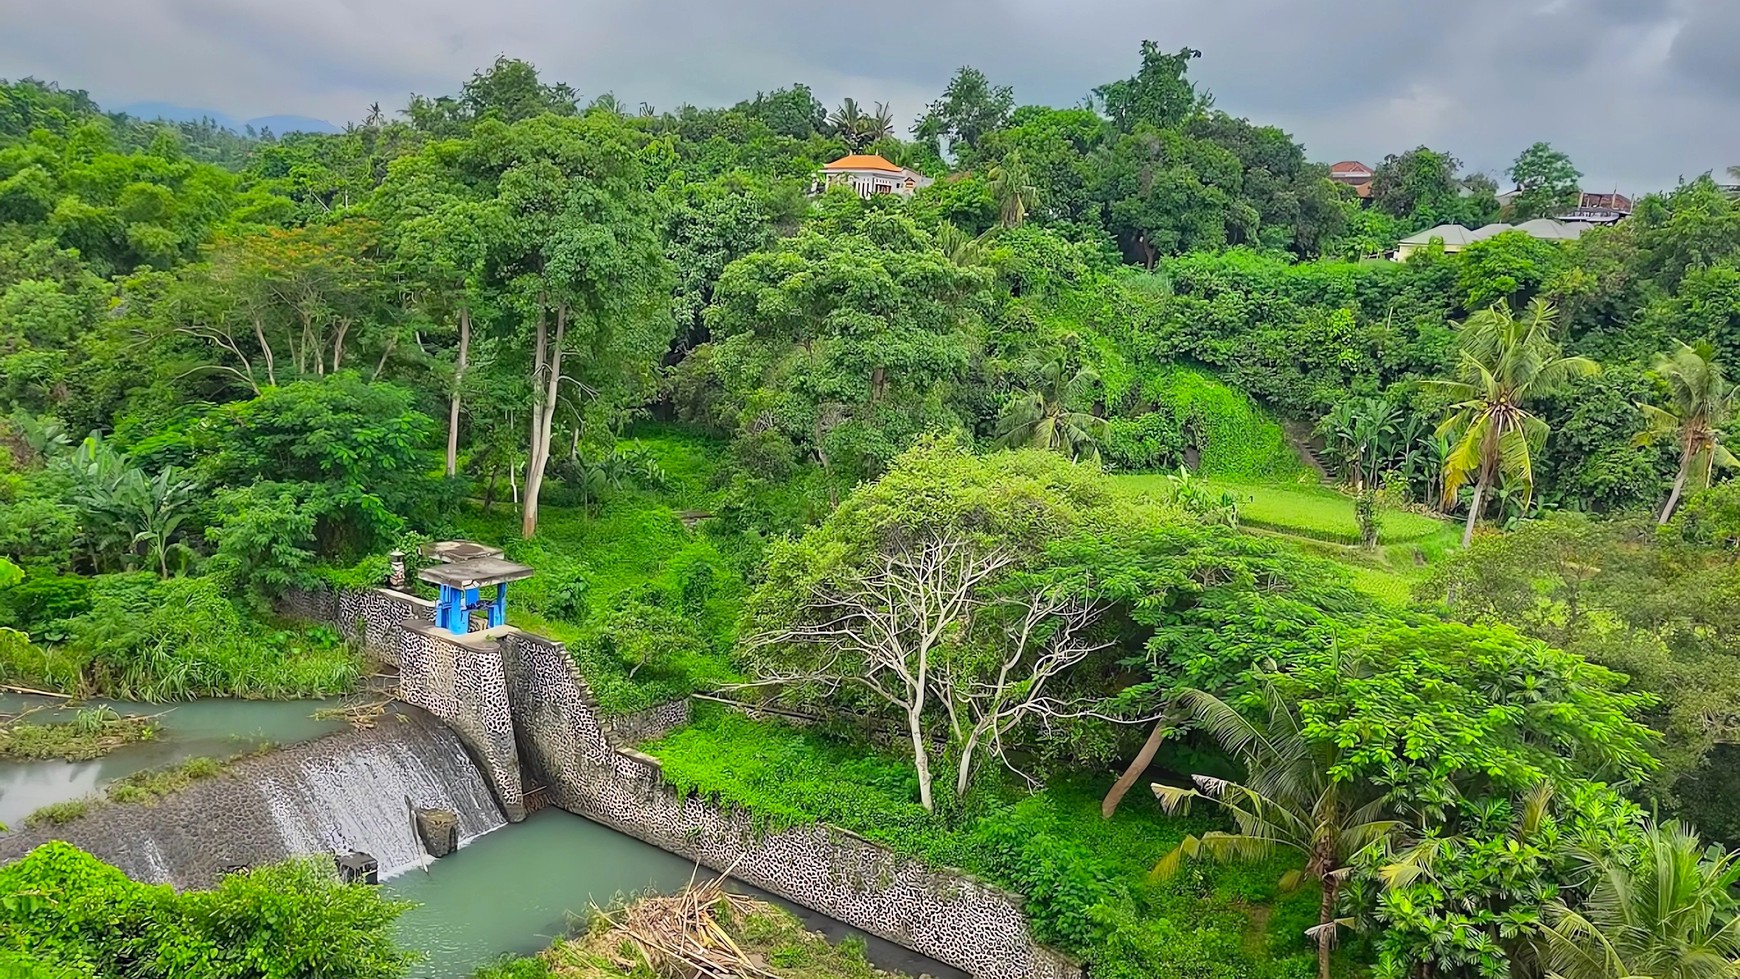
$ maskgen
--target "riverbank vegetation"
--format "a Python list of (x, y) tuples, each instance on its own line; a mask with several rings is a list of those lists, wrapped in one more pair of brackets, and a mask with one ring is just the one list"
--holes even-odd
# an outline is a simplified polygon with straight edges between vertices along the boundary
[(87, 760), (101, 757), (125, 745), (153, 740), (162, 730), (155, 718), (146, 716), (123, 716), (103, 706), (79, 709), (69, 721), (52, 721), (30, 717), (38, 711), (25, 711), (13, 717), (0, 716), (0, 759), (33, 760), (57, 758), (69, 761)]
[(121, 777), (105, 787), (101, 793), (51, 804), (32, 812), (24, 821), (27, 826), (63, 824), (86, 815), (94, 807), (106, 804), (151, 804), (198, 781), (223, 774), (233, 763), (270, 752), (276, 746), (266, 743), (245, 752), (222, 759), (200, 756), (156, 768), (144, 769)]
[(329, 858), (312, 858), (226, 875), (214, 890), (177, 892), (168, 885), (141, 884), (66, 843), (47, 843), (0, 871), (0, 966), (18, 966), (5, 974), (56, 979), (104, 979), (117, 976), (196, 975), (206, 979), (255, 979), (266, 976), (331, 976), (349, 979), (400, 979), (414, 956), (391, 943), (390, 926), (406, 906), (385, 898), (377, 888), (340, 885)]
[(562, 940), (535, 957), (518, 958), (476, 971), (475, 979), (614, 979), (618, 977), (731, 975), (755, 979), (898, 979), (898, 975), (878, 969), (868, 960), (863, 942), (849, 939), (838, 944), (807, 930), (796, 917), (774, 904), (725, 891), (720, 880), (688, 887), (676, 895), (643, 897), (620, 908), (596, 911), (588, 931), (578, 937)]
[[(1736, 500), (1727, 439), (1740, 346), (1740, 203), (1707, 175), (1641, 198), (1630, 218), (1561, 243), (1514, 231), (1396, 261), (1372, 260), (1422, 228), (1549, 213), (1575, 186), (1538, 187), (1531, 174), (1575, 172), (1551, 147), (1530, 146), (1514, 168), (1529, 192), (1508, 204), (1443, 150), (1412, 148), (1384, 159), (1363, 201), (1284, 132), (1221, 112), (1188, 73), (1198, 53), (1143, 44), (1130, 69), (1075, 108), (1028, 106), (969, 67), (903, 140), (873, 113), (828, 111), (800, 84), (716, 108), (623, 111), (503, 57), (459, 88), (333, 134), (226, 143), (102, 115), (82, 94), (28, 80), (0, 88), (0, 684), (146, 697), (310, 695), (351, 687), (359, 660), (334, 634), (274, 618), (287, 591), (379, 584), (389, 551), (462, 535), (502, 546), (538, 573), (512, 589), (510, 621), (564, 641), (608, 713), (627, 713), (697, 690), (813, 718), (800, 730), (710, 712), (655, 746), (676, 785), (745, 806), (771, 827), (824, 818), (920, 858), (967, 867), (1024, 894), (1039, 934), (1089, 961), (1096, 977), (1522, 976), (1608, 938), (1613, 955), (1576, 976), (1640, 975), (1685, 941), (1732, 967), (1730, 863), (1700, 842), (1740, 843), (1733, 784)], [(873, 152), (936, 180), (910, 197), (811, 187), (820, 166), (848, 152)], [(1692, 931), (1633, 929), (1613, 897), (1645, 887), (1688, 902)], [(1653, 860), (1697, 886), (1675, 891), (1646, 869)]]

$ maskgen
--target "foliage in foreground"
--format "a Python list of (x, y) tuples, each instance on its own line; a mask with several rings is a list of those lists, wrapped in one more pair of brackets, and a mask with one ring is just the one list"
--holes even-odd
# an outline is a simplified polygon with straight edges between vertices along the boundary
[[(821, 935), (807, 930), (797, 918), (776, 905), (742, 896), (727, 896), (714, 907), (711, 919), (747, 957), (763, 966), (769, 979), (895, 979), (895, 975), (876, 968), (868, 960), (863, 943), (851, 938), (834, 945)], [(538, 956), (506, 960), (477, 970), (473, 979), (640, 979), (660, 973), (622, 929), (612, 926), (611, 919), (633, 913), (634, 907), (596, 918), (586, 934), (558, 942)]]
[[(1097, 779), (1060, 780), (1034, 796), (1008, 785), (978, 789), (968, 801), (929, 815), (916, 801), (917, 785), (910, 763), (816, 731), (756, 722), (727, 711), (703, 710), (694, 724), (648, 746), (677, 788), (749, 810), (768, 830), (823, 820), (935, 865), (957, 866), (1027, 896), (1029, 915), (1040, 939), (1090, 960), (1095, 975), (1129, 979), (1159, 975), (1186, 975), (1217, 979), (1294, 976), (1309, 971), (1312, 955), (1303, 930), (1315, 921), (1316, 889), (1281, 894), (1276, 885), (1288, 863), (1278, 860), (1247, 867), (1197, 868), (1169, 882), (1150, 881), (1147, 870), (1186, 834), (1212, 825), (1202, 818), (1168, 819), (1155, 807), (1128, 806), (1107, 822), (1097, 808), (1106, 783)], [(1248, 914), (1253, 905), (1272, 906), (1259, 921)]]
[(293, 861), (226, 876), (214, 890), (178, 893), (166, 885), (141, 884), (66, 843), (45, 844), (0, 872), (0, 965), (8, 952), (43, 976), (100, 979), (113, 976), (150, 977), (196, 976), (202, 979), (288, 979), (318, 975), (324, 979), (398, 979), (406, 974), (413, 956), (393, 945), (389, 928), (408, 905), (386, 899), (378, 888), (340, 884), (332, 868), (317, 859)]

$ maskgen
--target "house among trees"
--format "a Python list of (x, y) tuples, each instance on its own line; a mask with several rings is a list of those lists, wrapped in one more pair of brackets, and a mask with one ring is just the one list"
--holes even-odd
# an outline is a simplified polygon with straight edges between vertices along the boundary
[(1440, 225), (1401, 239), (1393, 257), (1397, 261), (1405, 261), (1415, 253), (1426, 248), (1434, 240), (1441, 241), (1445, 254), (1453, 254), (1474, 243), (1509, 231), (1521, 231), (1537, 239), (1553, 241), (1570, 241), (1578, 238), (1594, 224), (1579, 222), (1569, 222), (1541, 218), (1514, 225), (1494, 222), (1476, 230), (1470, 230), (1460, 225), (1450, 224)]
[(1370, 197), (1374, 170), (1361, 162), (1348, 160), (1333, 164), (1330, 169), (1330, 177), (1332, 181), (1352, 187), (1360, 198), (1365, 199)]
[(1630, 216), (1634, 208), (1632, 198), (1616, 193), (1597, 193), (1581, 192), (1578, 206), (1560, 215), (1559, 220), (1565, 222), (1578, 222), (1596, 225), (1612, 225)]
[(911, 169), (898, 166), (878, 155), (852, 154), (825, 165), (817, 185), (817, 191), (836, 185), (849, 185), (863, 198), (867, 199), (877, 194), (890, 193), (909, 197), (919, 189), (932, 184), (932, 179)]

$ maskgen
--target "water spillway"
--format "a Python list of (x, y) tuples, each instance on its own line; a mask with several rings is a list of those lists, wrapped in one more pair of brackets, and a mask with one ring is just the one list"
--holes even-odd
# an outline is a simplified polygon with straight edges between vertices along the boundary
[(202, 780), (152, 805), (105, 804), (64, 825), (23, 828), (0, 836), (0, 862), (11, 861), (48, 839), (63, 839), (115, 865), (137, 880), (174, 884), (182, 888), (210, 886), (228, 868), (261, 865), (298, 855), (366, 852), (378, 860), (382, 876), (390, 876), (427, 860), (412, 819), (412, 808), (448, 809), (456, 813), (461, 843), (507, 824), (484, 778), (456, 735), (441, 723), (415, 710), (383, 717), (374, 729), (344, 732), (238, 762), (222, 775)]

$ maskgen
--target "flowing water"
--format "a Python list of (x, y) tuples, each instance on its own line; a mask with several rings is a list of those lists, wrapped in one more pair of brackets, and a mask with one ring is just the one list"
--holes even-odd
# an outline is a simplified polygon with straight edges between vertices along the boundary
[[(503, 956), (534, 953), (568, 932), (571, 921), (586, 917), (594, 906), (609, 906), (629, 896), (650, 891), (671, 892), (687, 884), (696, 872), (690, 861), (583, 818), (552, 808), (534, 814), (524, 822), (484, 836), (453, 855), (427, 865), (428, 874), (413, 869), (382, 886), (395, 897), (419, 903), (398, 921), (399, 940), (427, 956), (412, 972), (417, 979), (458, 979)], [(870, 959), (881, 967), (915, 976), (964, 977), (963, 973), (838, 922), (778, 901), (833, 941), (851, 938), (865, 941)], [(770, 896), (733, 885), (735, 889), (774, 901)], [(700, 880), (711, 876), (703, 867)]]
[[(160, 715), (158, 739), (124, 747), (102, 758), (78, 762), (57, 761), (0, 762), (0, 824), (17, 827), (28, 814), (45, 805), (88, 796), (127, 774), (200, 756), (224, 758), (267, 743), (289, 744), (344, 729), (343, 720), (317, 721), (310, 715), (336, 701), (264, 701), (208, 699), (176, 704), (144, 704), (104, 701), (91, 702), (88, 706), (105, 705), (124, 715)], [(47, 708), (29, 716), (28, 722), (70, 722), (73, 710), (61, 708), (65, 702), (50, 698), (0, 693), (0, 714), (16, 714), (33, 707)]]
[[(201, 782), (151, 808), (123, 806), (121, 822), (86, 828), (87, 819), (53, 831), (140, 878), (197, 887), (224, 867), (280, 859), (284, 854), (361, 850), (376, 857), (389, 893), (418, 904), (398, 922), (399, 939), (427, 956), (412, 972), (417, 979), (460, 979), (504, 955), (540, 951), (596, 905), (608, 906), (637, 893), (678, 890), (697, 872), (689, 861), (583, 818), (550, 808), (508, 828), (481, 774), (449, 728), (414, 710), (401, 723), (388, 718), (374, 731), (346, 732), (312, 745), (297, 745), (239, 765), (243, 786)], [(0, 819), (16, 831), (0, 838), (2, 861), (18, 856), (41, 833), (20, 827), (25, 815), (46, 804), (87, 796), (126, 774), (199, 756), (226, 757), (266, 742), (290, 744), (346, 730), (343, 721), (315, 721), (310, 715), (328, 703), (204, 700), (177, 705), (105, 704), (124, 714), (163, 714), (159, 740), (122, 748), (103, 758), (84, 762), (0, 762)], [(878, 966), (912, 975), (963, 976), (954, 970), (809, 911), (785, 904), (812, 928), (836, 940), (862, 939)], [(463, 849), (437, 862), (425, 857), (409, 816), (410, 804), (455, 810)], [(0, 695), (0, 714), (59, 704), (47, 698)], [(32, 721), (70, 720), (71, 711), (43, 710)]]

